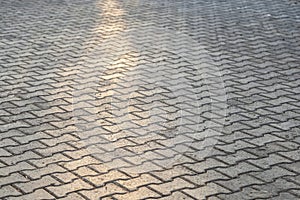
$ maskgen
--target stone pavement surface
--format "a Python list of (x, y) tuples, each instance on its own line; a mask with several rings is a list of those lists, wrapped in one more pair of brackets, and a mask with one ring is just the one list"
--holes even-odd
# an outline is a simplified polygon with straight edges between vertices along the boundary
[(87, 199), (206, 199), (213, 200), (274, 199), (292, 200), (300, 198), (300, 53), (300, 2), (296, 0), (189, 0), (42, 0), (7, 0), (0, 3), (0, 199), (68, 199), (72, 200)]

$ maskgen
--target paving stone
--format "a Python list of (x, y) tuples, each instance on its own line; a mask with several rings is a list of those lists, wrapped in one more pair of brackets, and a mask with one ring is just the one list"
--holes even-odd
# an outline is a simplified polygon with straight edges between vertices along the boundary
[(20, 196), (16, 197), (9, 197), (6, 199), (13, 200), (18, 199), (22, 200), (33, 199), (45, 199), (49, 200), (54, 198), (55, 197), (51, 195), (51, 194), (46, 191), (42, 189), (38, 189), (34, 191), (34, 192)]
[(260, 167), (261, 168), (265, 169), (269, 168), (274, 165), (279, 164), (291, 163), (292, 161), (288, 159), (277, 154), (270, 154), (268, 157), (256, 159), (254, 160), (249, 160), (249, 162), (255, 165)]
[(221, 167), (225, 167), (226, 165), (226, 164), (217, 160), (211, 158), (209, 159), (208, 159), (203, 162), (198, 162), (191, 164), (186, 164), (185, 166), (199, 173), (202, 173), (209, 169), (211, 169)]
[(280, 152), (279, 154), (284, 156), (290, 159), (295, 161), (299, 160), (300, 156), (300, 150), (296, 150), (294, 151), (284, 152)]
[(264, 183), (258, 179), (253, 177), (254, 176), (249, 176), (248, 174), (244, 174), (242, 175), (241, 175), (236, 178), (229, 180), (221, 181), (217, 181), (217, 183), (225, 187), (230, 189), (232, 191), (237, 191), (244, 187), (248, 185), (257, 184), (259, 184)]
[(161, 197), (160, 199), (165, 200), (180, 199), (185, 200), (193, 199), (191, 197), (187, 196), (187, 195), (180, 192), (176, 192), (178, 191), (175, 192), (170, 195), (165, 197)]
[(41, 148), (45, 148), (46, 146), (38, 141), (33, 141), (27, 144), (22, 145), (18, 145), (11, 147), (7, 147), (8, 150), (14, 154), (20, 154), (26, 152), (24, 151), (28, 151)]
[(0, 197), (2, 198), (10, 196), (18, 196), (22, 194), (17, 190), (11, 186), (10, 185), (6, 185), (8, 186), (5, 186), (1, 188), (1, 192)]
[(229, 165), (233, 165), (237, 163), (242, 161), (249, 160), (257, 158), (256, 156), (245, 151), (241, 150), (239, 151), (238, 151), (232, 154), (224, 154), (226, 155), (217, 156), (218, 159), (223, 160), (221, 161), (229, 164)]
[(160, 191), (158, 192), (164, 195), (168, 195), (172, 193), (171, 192), (185, 188), (194, 188), (195, 186), (189, 182), (186, 181), (180, 178), (176, 178), (170, 182), (162, 183), (163, 184), (150, 185), (149, 187), (155, 190), (156, 191)]
[(58, 181), (53, 178), (49, 176), (45, 176), (35, 181), (26, 182), (18, 184), (15, 185), (24, 192), (26, 193), (30, 193), (35, 191), (36, 189), (41, 188), (52, 185), (58, 185), (59, 183)]
[(278, 200), (282, 200), (287, 199), (294, 200), (298, 199), (298, 197), (292, 194), (285, 192), (283, 192), (278, 195), (280, 196), (274, 197), (271, 199)]
[(42, 168), (47, 166), (51, 164), (54, 164), (60, 162), (65, 162), (70, 161), (70, 159), (62, 154), (61, 153), (57, 153), (53, 155), (48, 157), (43, 157), (45, 158), (31, 160), (31, 163), (38, 167), (38, 168)]
[(85, 198), (80, 195), (76, 193), (71, 193), (66, 196), (67, 197), (60, 198), (58, 199), (65, 200), (84, 200)]
[(157, 184), (162, 182), (158, 179), (148, 174), (143, 174), (140, 176), (132, 179), (124, 180), (119, 180), (118, 183), (129, 190), (136, 190), (141, 187), (146, 186), (150, 184)]
[(290, 176), (295, 175), (294, 173), (284, 169), (277, 166), (275, 166), (270, 169), (259, 172), (256, 172), (250, 173), (254, 176), (258, 178), (267, 182), (271, 182), (278, 178), (286, 176)]
[(198, 188), (193, 189), (189, 189), (183, 190), (186, 194), (193, 196), (195, 198), (200, 199), (204, 199), (208, 196), (215, 195), (222, 193), (230, 193), (230, 191), (221, 186), (214, 183), (210, 183), (206, 185)]
[(75, 176), (77, 175), (71, 172), (67, 171), (65, 172), (57, 172), (53, 173), (53, 176), (60, 181), (64, 183), (70, 183), (79, 178), (77, 177), (79, 176)]
[(233, 178), (238, 176), (244, 173), (248, 173), (253, 172), (260, 171), (261, 169), (247, 162), (241, 162), (237, 164), (226, 168), (220, 168), (216, 170), (219, 171)]
[(112, 180), (117, 180), (115, 181), (122, 180), (127, 180), (130, 178), (127, 175), (121, 172), (114, 170), (110, 171), (108, 173), (95, 176), (87, 177), (85, 178), (94, 184), (100, 186), (101, 186), (111, 181)]
[(4, 185), (2, 186), (11, 184), (16, 183), (20, 183), (28, 181), (28, 179), (20, 174), (18, 173), (13, 173), (8, 176), (4, 177), (2, 177), (0, 178), (1, 182), (1, 184)]
[(274, 195), (285, 191), (289, 188), (293, 189), (294, 188), (298, 186), (292, 182), (284, 180), (285, 179), (277, 179), (276, 181), (266, 184), (263, 185), (253, 186), (254, 189), (268, 192), (269, 193), (273, 195), (271, 196), (276, 196)]
[(242, 199), (269, 199), (273, 196), (272, 195), (270, 192), (263, 190), (255, 189), (251, 187), (247, 187), (241, 190), (242, 191), (235, 192), (231, 194), (225, 194), (217, 195), (222, 199), (237, 199), (235, 200)]
[(105, 186), (98, 188), (97, 188), (90, 190), (81, 191), (80, 193), (87, 197), (87, 198), (92, 199), (99, 199), (106, 196), (111, 196), (115, 194), (124, 194), (127, 192), (124, 189), (112, 183), (110, 183)]
[(86, 165), (91, 164), (97, 164), (98, 162), (97, 160), (89, 156), (76, 160), (72, 160), (69, 162), (64, 163), (63, 166), (68, 169), (71, 170), (73, 170)]
[(85, 167), (81, 167), (74, 171), (74, 173), (81, 177), (88, 176), (93, 176), (98, 174), (99, 173), (95, 171), (90, 168), (83, 166)]
[(23, 173), (33, 179), (39, 179), (46, 175), (55, 173), (56, 172), (60, 173), (64, 172), (68, 171), (67, 170), (56, 164), (50, 164), (40, 168), (35, 168), (33, 167), (29, 168), (30, 164), (27, 169), (26, 167), (25, 169), (25, 165), (23, 164), (21, 169), (25, 170), (23, 172)]
[(154, 191), (149, 189), (146, 187), (142, 187), (138, 189), (138, 190), (124, 194), (125, 195), (115, 195), (115, 198), (120, 199), (124, 199), (124, 200), (129, 198), (138, 199), (142, 199), (154, 197), (157, 198), (161, 196), (155, 192)]
[(85, 189), (91, 189), (92, 187), (92, 186), (81, 180), (77, 179), (70, 183), (56, 186), (50, 186), (46, 187), (47, 189), (53, 193), (58, 197), (63, 197), (67, 195), (69, 193), (80, 190)]
[(3, 177), (7, 176), (12, 173), (15, 172), (30, 170), (32, 170), (36, 168), (32, 165), (26, 162), (19, 162), (19, 163), (12, 165), (9, 166), (5, 165), (5, 166), (1, 168), (1, 171), (0, 175)]
[(191, 175), (187, 175), (181, 176), (185, 179), (193, 183), (193, 184), (202, 186), (210, 182), (213, 182), (219, 180), (227, 180), (231, 179), (227, 176), (218, 172), (214, 170), (209, 170), (204, 173)]
[(289, 170), (290, 171), (298, 173), (297, 172), (300, 166), (300, 161), (295, 161), (297, 162), (291, 162), (286, 164), (282, 164), (279, 166), (283, 166), (282, 167)]
[(193, 171), (186, 167), (180, 166), (175, 166), (175, 167), (161, 171), (150, 172), (156, 177), (163, 180), (164, 181), (170, 181), (174, 179), (176, 177), (178, 177), (186, 175), (193, 175), (197, 173)]

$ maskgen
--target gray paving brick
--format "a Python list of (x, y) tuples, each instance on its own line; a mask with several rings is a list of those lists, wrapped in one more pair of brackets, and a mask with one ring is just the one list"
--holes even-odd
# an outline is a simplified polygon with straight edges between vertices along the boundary
[(80, 195), (77, 193), (71, 193), (67, 195), (64, 197), (58, 199), (65, 200), (74, 200), (72, 199), (80, 200), (84, 200), (85, 198), (81, 195)]
[(15, 139), (21, 143), (22, 144), (26, 144), (30, 142), (45, 138), (50, 138), (52, 137), (46, 134), (41, 132), (38, 132), (33, 134), (27, 135), (25, 135), (20, 137), (18, 136), (13, 139)]
[(284, 156), (290, 159), (295, 161), (299, 160), (300, 156), (300, 150), (293, 150), (295, 151), (284, 152), (280, 152), (279, 154)]
[(53, 196), (46, 191), (42, 189), (37, 189), (39, 190), (36, 190), (32, 193), (26, 194), (21, 196), (15, 197), (9, 197), (6, 199), (13, 200), (18, 199), (22, 200), (31, 199), (46, 199), (44, 200), (48, 199), (49, 200), (54, 198), (54, 196)]
[(290, 176), (295, 175), (294, 173), (284, 169), (277, 166), (275, 166), (270, 169), (259, 172), (256, 172), (250, 173), (254, 176), (258, 178), (267, 182), (271, 182), (278, 178), (286, 176)]
[(234, 200), (243, 199), (268, 199), (272, 198), (272, 194), (269, 192), (268, 191), (255, 189), (251, 187), (247, 187), (239, 191), (232, 194), (225, 194), (217, 195), (222, 199), (236, 199)]
[(293, 189), (297, 187), (297, 185), (292, 182), (287, 181), (283, 179), (277, 179), (276, 181), (263, 185), (257, 186), (253, 186), (254, 189), (258, 190), (262, 190), (267, 192), (275, 196), (275, 194), (279, 194), (281, 192), (285, 191), (289, 188)]
[(2, 186), (3, 185), (7, 185), (15, 183), (24, 182), (28, 181), (28, 179), (20, 174), (18, 173), (13, 173), (8, 176), (4, 177), (2, 177), (0, 178)]
[(49, 191), (53, 192), (57, 197), (62, 197), (66, 196), (66, 194), (79, 190), (86, 189), (91, 189), (92, 187), (92, 186), (81, 180), (77, 179), (70, 183), (56, 186), (50, 186), (46, 187)]
[(186, 181), (180, 178), (176, 178), (170, 182), (162, 183), (163, 184), (150, 185), (149, 187), (153, 189), (155, 190), (153, 191), (160, 191), (158, 192), (164, 195), (168, 195), (177, 190), (185, 189), (190, 188), (195, 188), (195, 186), (189, 182)]
[(5, 177), (14, 172), (16, 172), (24, 170), (30, 170), (35, 169), (35, 167), (26, 162), (21, 162), (17, 163), (18, 164), (7, 166), (6, 164), (5, 166), (1, 168), (1, 171), (0, 175)]
[(154, 197), (156, 198), (160, 197), (160, 195), (152, 190), (151, 190), (146, 187), (142, 187), (138, 189), (138, 190), (124, 194), (125, 195), (116, 195), (114, 196), (118, 199), (124, 199), (124, 200), (129, 198), (138, 199), (142, 199)]
[(182, 177), (196, 185), (204, 186), (205, 185), (208, 183), (213, 182), (217, 180), (227, 180), (231, 179), (229, 177), (214, 170), (208, 170), (207, 172), (199, 174), (187, 175), (182, 176)]
[[(43, 167), (39, 168), (36, 169), (32, 167), (30, 168), (26, 168), (24, 164), (23, 164), (21, 169), (23, 169), (24, 174), (32, 178), (33, 179), (39, 179), (46, 175), (55, 173), (56, 172), (61, 173), (67, 171), (67, 170), (56, 164), (50, 164)], [(32, 165), (27, 164), (30, 166)]]
[(260, 171), (261, 169), (247, 162), (239, 162), (241, 163), (224, 168), (220, 168), (216, 170), (220, 172), (229, 176), (233, 178), (245, 173)]
[(198, 162), (191, 164), (187, 164), (183, 165), (186, 166), (186, 167), (195, 171), (199, 173), (202, 173), (209, 169), (221, 167), (225, 167), (226, 165), (226, 164), (217, 160), (210, 158), (208, 159), (203, 162)]
[(20, 154), (26, 152), (24, 151), (28, 151), (41, 148), (45, 148), (46, 146), (38, 141), (32, 141), (27, 144), (19, 145), (8, 147), (7, 148), (11, 153), (16, 154)]
[(179, 199), (183, 199), (187, 200), (192, 199), (191, 197), (187, 196), (187, 195), (180, 192), (175, 192), (170, 195), (165, 197), (160, 197), (160, 199), (164, 200)]
[[(87, 198), (92, 199), (99, 199), (99, 198), (111, 195), (111, 196), (115, 194), (124, 194), (127, 192), (124, 189), (112, 183), (108, 183), (105, 187), (96, 188), (91, 190), (81, 191), (80, 193), (87, 197)], [(135, 196), (131, 197), (134, 198), (134, 197)]]
[(282, 200), (287, 199), (294, 200), (298, 199), (298, 197), (292, 194), (285, 192), (283, 192), (278, 195), (280, 196), (274, 197), (271, 199), (278, 200)]
[(134, 191), (132, 190), (137, 190), (139, 188), (143, 186), (146, 186), (150, 184), (156, 184), (161, 183), (161, 181), (153, 176), (152, 176), (148, 174), (142, 174), (141, 176), (131, 179), (124, 180), (120, 180), (117, 182), (129, 190)]
[(36, 189), (46, 187), (44, 186), (54, 185), (58, 185), (59, 183), (58, 181), (49, 176), (45, 176), (35, 181), (26, 182), (17, 184), (15, 185), (24, 192), (27, 193), (31, 193), (35, 191)]
[(221, 181), (217, 181), (217, 183), (231, 190), (232, 191), (237, 191), (241, 189), (246, 186), (254, 184), (262, 184), (263, 182), (258, 179), (248, 175), (246, 174), (242, 174), (244, 175), (241, 175), (236, 178), (229, 180)]
[(221, 186), (214, 183), (210, 183), (206, 185), (205, 186), (193, 189), (189, 189), (183, 190), (185, 193), (190, 195), (197, 199), (204, 199), (209, 196), (214, 195), (216, 195), (222, 193), (229, 193), (231, 192), (227, 189)]
[(21, 195), (21, 193), (16, 190), (16, 189), (9, 185), (7, 186), (5, 186), (1, 188), (1, 193), (0, 197), (3, 198), (8, 196)]
[(76, 174), (68, 171), (65, 171), (62, 173), (58, 171), (59, 172), (54, 172), (53, 175), (54, 177), (64, 183), (70, 183), (77, 179), (78, 179), (78, 175), (77, 177)]
[(23, 154), (15, 155), (16, 156), (5, 157), (1, 158), (2, 161), (8, 165), (13, 165), (19, 163), (23, 161), (29, 161), (27, 160), (42, 158), (39, 155), (31, 151), (28, 151)]
[(64, 155), (60, 153), (57, 153), (51, 156), (45, 157), (44, 158), (31, 160), (31, 163), (35, 165), (40, 168), (48, 166), (48, 165), (57, 163), (62, 162), (66, 162), (70, 161), (70, 158), (69, 158)]
[(85, 178), (94, 184), (98, 186), (102, 186), (102, 185), (107, 183), (111, 181), (112, 179), (117, 181), (118, 180), (126, 180), (130, 178), (125, 174), (121, 172), (114, 170), (107, 173), (96, 176), (88, 177)]
[(54, 154), (54, 153), (66, 151), (70, 151), (74, 150), (74, 147), (71, 146), (65, 143), (60, 143), (60, 144), (50, 147), (46, 148), (48, 147), (42, 149), (38, 149), (35, 151), (43, 155), (44, 156), (50, 156)]

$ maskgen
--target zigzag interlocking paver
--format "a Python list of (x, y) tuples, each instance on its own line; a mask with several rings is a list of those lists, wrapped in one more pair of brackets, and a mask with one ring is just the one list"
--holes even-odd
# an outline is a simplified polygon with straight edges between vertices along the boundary
[(147, 187), (140, 187), (142, 188), (138, 188), (136, 191), (125, 193), (127, 194), (121, 195), (115, 195), (115, 198), (120, 199), (127, 199), (131, 198), (136, 199), (142, 199), (153, 198), (157, 198), (161, 197), (161, 195), (152, 190)]
[(24, 200), (29, 199), (42, 199), (47, 200), (45, 199), (51, 200), (49, 199), (54, 199), (54, 195), (53, 197), (49, 192), (44, 190), (45, 189), (38, 189), (34, 191), (34, 192), (23, 195), (20, 197), (21, 196), (11, 197), (6, 198), (10, 200), (20, 199)]
[(52, 186), (50, 185), (45, 188), (50, 191), (54, 194), (55, 194), (57, 198), (64, 197), (69, 193), (83, 189), (91, 189), (92, 187), (92, 186), (82, 180), (78, 179), (75, 180), (69, 183), (63, 184), (56, 186)]
[(15, 184), (19, 189), (25, 193), (29, 193), (33, 192), (39, 188), (42, 188), (49, 185), (59, 185), (59, 182), (50, 176), (45, 176), (40, 179), (36, 180), (32, 180), (25, 182)]
[(299, 4), (294, 0), (271, 1), (211, 0), (134, 1), (114, 0), (49, 0), (43, 1), (31, 0), (25, 1), (10, 0), (0, 1), (0, 199), (210, 199), (214, 200), (241, 199), (300, 199), (299, 164), (299, 105), (299, 45)]

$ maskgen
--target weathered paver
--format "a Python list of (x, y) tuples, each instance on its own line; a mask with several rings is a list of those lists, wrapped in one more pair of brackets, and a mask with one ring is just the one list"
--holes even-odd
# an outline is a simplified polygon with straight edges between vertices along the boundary
[(299, 164), (300, 160), (300, 75), (300, 3), (296, 0), (249, 1), (237, 0), (173, 0), (169, 1), (123, 0), (25, 0), (7, 0), (0, 3), (0, 199), (169, 199), (209, 199), (213, 200), (270, 199), (292, 200), (300, 198)]

